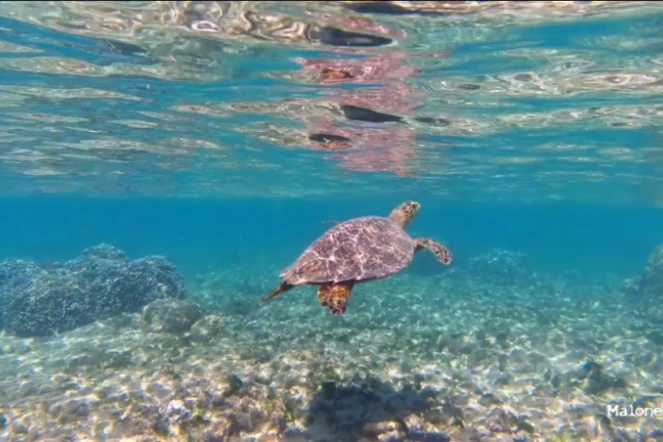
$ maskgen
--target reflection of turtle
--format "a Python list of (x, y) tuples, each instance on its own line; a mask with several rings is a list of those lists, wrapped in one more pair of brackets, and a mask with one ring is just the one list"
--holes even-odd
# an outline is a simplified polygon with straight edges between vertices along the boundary
[(321, 285), (317, 295), (321, 304), (326, 307), (335, 315), (344, 314), (354, 284), (383, 278), (398, 272), (410, 264), (416, 251), (426, 248), (432, 252), (441, 263), (448, 265), (452, 260), (452, 255), (446, 247), (429, 238), (412, 239), (404, 230), (419, 210), (420, 206), (418, 202), (410, 201), (402, 204), (392, 211), (388, 217), (371, 216), (356, 218), (336, 225), (311, 244), (295, 262), (281, 273), (282, 283), (271, 292), (261, 299), (261, 303), (271, 299), (299, 285)]

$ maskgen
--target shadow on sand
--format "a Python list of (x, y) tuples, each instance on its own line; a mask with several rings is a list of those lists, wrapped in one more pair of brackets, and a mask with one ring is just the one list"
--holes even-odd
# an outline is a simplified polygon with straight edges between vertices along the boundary
[(370, 377), (351, 385), (338, 385), (334, 382), (324, 382), (310, 404), (308, 415), (308, 429), (313, 441), (338, 441), (347, 442), (379, 440), (402, 440), (428, 442), (447, 442), (451, 439), (446, 434), (426, 432), (423, 426), (423, 413), (439, 406), (436, 392), (429, 389), (417, 390), (414, 386), (408, 385), (397, 391), (393, 386), (374, 378)]

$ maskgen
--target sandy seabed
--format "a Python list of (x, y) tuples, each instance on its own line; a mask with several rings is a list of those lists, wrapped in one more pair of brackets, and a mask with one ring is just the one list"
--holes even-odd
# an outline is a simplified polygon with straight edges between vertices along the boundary
[(114, 318), (50, 338), (26, 339), (0, 335), (0, 439), (10, 441), (341, 441), (663, 441), (663, 417), (609, 416), (608, 406), (663, 408), (663, 309), (658, 305), (633, 305), (621, 292), (597, 285), (580, 285), (540, 278), (520, 284), (498, 285), (447, 276), (421, 277), (407, 273), (355, 288), (346, 316), (333, 317), (317, 301), (313, 287), (298, 288), (259, 308), (254, 304), (262, 293), (241, 293), (241, 285), (220, 287), (229, 275), (207, 275), (191, 295), (207, 314), (185, 333), (158, 331), (145, 325), (145, 317), (139, 313)]

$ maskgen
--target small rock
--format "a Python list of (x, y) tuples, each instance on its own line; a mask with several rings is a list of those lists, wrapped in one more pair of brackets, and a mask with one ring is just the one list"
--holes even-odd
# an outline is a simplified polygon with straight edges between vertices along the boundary
[(663, 441), (663, 430), (661, 430), (657, 429), (652, 431), (649, 436), (652, 440), (656, 442)]
[(647, 262), (641, 278), (639, 282), (638, 293), (641, 296), (655, 299), (663, 294), (663, 244), (660, 244), (648, 257)]
[(478, 399), (478, 403), (483, 406), (487, 407), (493, 405), (498, 405), (502, 403), (502, 402), (499, 397), (498, 397), (492, 393), (485, 393)]
[(29, 429), (24, 425), (18, 422), (15, 422), (13, 426), (14, 432), (18, 434), (27, 434), (29, 433)]
[(227, 384), (228, 382), (227, 388), (223, 391), (224, 396), (228, 397), (234, 395), (239, 394), (242, 390), (244, 386), (244, 383), (240, 377), (233, 373), (232, 373), (227, 376)]
[(199, 307), (196, 303), (188, 301), (182, 301), (175, 299), (161, 299), (148, 304), (143, 310), (143, 320), (145, 325), (148, 330), (156, 332), (182, 333), (188, 331), (197, 320), (201, 318), (202, 314)]
[(424, 437), (423, 442), (449, 442), (452, 440), (451, 439), (447, 434), (439, 432), (428, 432), (423, 435), (425, 436)]
[(411, 434), (419, 432), (419, 433), (423, 433), (425, 429), (425, 422), (422, 417), (415, 414), (411, 414), (403, 419), (404, 424), (405, 424), (408, 431)]
[(372, 422), (366, 423), (363, 427), (363, 431), (365, 435), (378, 436), (384, 436), (384, 438), (390, 439), (400, 433), (401, 427), (400, 422), (386, 421), (381, 422)]
[(451, 438), (447, 434), (440, 432), (411, 432), (410, 435), (411, 440), (417, 442), (450, 442)]
[(487, 417), (486, 424), (486, 428), (495, 433), (499, 432), (502, 433), (506, 433), (510, 432), (517, 425), (517, 420), (515, 416), (511, 413), (503, 409), (499, 408), (493, 408), (489, 413)]
[(307, 442), (311, 440), (311, 436), (307, 430), (301, 428), (293, 427), (289, 427), (284, 431), (283, 442)]
[(173, 400), (169, 402), (166, 411), (168, 417), (171, 422), (176, 422), (181, 420), (186, 419), (190, 416), (190, 411), (186, 407), (184, 403), (180, 400)]
[(225, 436), (221, 434), (215, 434), (214, 432), (208, 431), (210, 432), (206, 432), (203, 436), (203, 442), (225, 442)]
[(529, 258), (525, 253), (497, 249), (484, 254), (469, 259), (469, 271), (473, 274), (488, 282), (499, 285), (507, 285), (514, 284), (521, 281), (526, 281), (532, 277), (533, 271), (531, 263)]
[(635, 297), (638, 295), (640, 283), (640, 278), (638, 277), (636, 278), (629, 278), (625, 279), (622, 283), (621, 290), (626, 296), (631, 297)]
[(108, 325), (116, 329), (127, 328), (137, 328), (140, 322), (140, 315), (133, 313), (122, 313), (121, 315), (115, 316), (110, 318), (107, 322)]
[(657, 345), (663, 346), (663, 333), (660, 331), (656, 331), (649, 332), (646, 336), (646, 338), (650, 340), (652, 342)]
[(330, 400), (334, 398), (336, 394), (336, 386), (335, 382), (331, 381), (327, 381), (329, 382), (324, 382), (322, 386), (323, 396), (326, 400)]
[(406, 436), (402, 431), (389, 431), (381, 434), (376, 438), (380, 442), (402, 442), (407, 441)]
[(206, 342), (221, 333), (223, 326), (223, 321), (218, 315), (207, 315), (195, 322), (191, 327), (190, 332), (190, 336), (193, 341)]
[(157, 434), (163, 437), (167, 437), (170, 433), (169, 423), (165, 416), (159, 415), (156, 420), (152, 425), (152, 430)]

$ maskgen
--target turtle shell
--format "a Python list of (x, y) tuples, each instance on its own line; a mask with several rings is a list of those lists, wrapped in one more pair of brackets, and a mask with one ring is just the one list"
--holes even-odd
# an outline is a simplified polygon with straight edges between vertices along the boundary
[(386, 277), (399, 271), (405, 267), (412, 261), (415, 245), (411, 237), (396, 222), (384, 217), (371, 216), (353, 219), (336, 225), (311, 244), (293, 264), (281, 273), (283, 280), (291, 284), (321, 284), (330, 282), (361, 281)]

